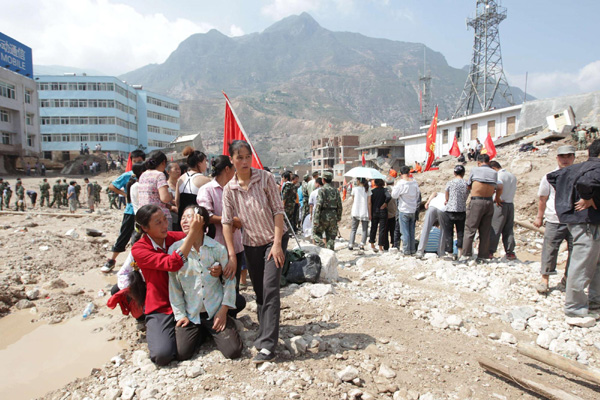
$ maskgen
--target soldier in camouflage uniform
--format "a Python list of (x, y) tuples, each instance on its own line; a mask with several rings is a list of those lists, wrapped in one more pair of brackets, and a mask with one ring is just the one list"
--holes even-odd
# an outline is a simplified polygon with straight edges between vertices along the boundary
[(53, 206), (56, 202), (57, 208), (59, 208), (60, 210), (61, 200), (61, 182), (59, 178), (53, 186), (52, 185), (53, 197), (52, 201), (49, 205), (49, 207), (53, 207)]
[(338, 224), (342, 216), (342, 202), (338, 191), (330, 185), (334, 175), (328, 171), (323, 174), (324, 185), (319, 191), (314, 211), (313, 222), (313, 239), (318, 246), (325, 247), (322, 239), (323, 233), (325, 233), (327, 242), (326, 247), (329, 249), (334, 250), (335, 239), (337, 235), (338, 228)]
[(67, 200), (68, 190), (69, 185), (66, 180), (67, 179), (63, 179), (63, 181), (61, 185), (61, 204), (65, 206), (68, 206), (68, 198)]
[(302, 228), (303, 223), (305, 218), (308, 216), (309, 212), (309, 206), (308, 201), (309, 203), (308, 182), (312, 179), (311, 175), (307, 174), (303, 177), (303, 182), (301, 186), (302, 197), (303, 199), (302, 203), (301, 214), (300, 227)]
[(46, 200), (46, 204), (49, 208), (50, 204), (49, 196), (50, 186), (48, 182), (47, 183), (47, 178), (44, 178), (42, 183), (39, 185), (41, 196), (41, 200), (40, 207), (43, 207)]
[(81, 207), (81, 204), (79, 198), (81, 191), (81, 186), (77, 183), (75, 183), (75, 191), (77, 207)]
[(16, 186), (15, 192), (16, 196), (15, 207), (15, 211), (25, 211), (25, 191), (21, 181), (19, 180), (18, 179)]
[[(284, 205), (284, 209), (289, 222), (289, 223), (293, 224), (294, 218), (294, 212), (296, 197), (296, 190), (294, 186), (291, 181), (291, 174), (289, 171), (285, 171), (282, 175), (283, 184), (281, 192), (282, 197)], [(291, 228), (294, 229), (293, 225)]]
[(111, 210), (113, 207), (113, 205), (115, 209), (119, 209), (119, 208), (116, 202), (118, 196), (116, 193), (112, 192), (108, 186), (105, 190), (108, 196), (110, 207)]
[(3, 199), (4, 194), (4, 190), (6, 186), (6, 184), (3, 180), (3, 178), (0, 178), (0, 210), (4, 209), (3, 208), (3, 204), (4, 198)]
[(96, 182), (98, 181), (94, 181), (93, 185), (94, 189), (94, 203), (96, 204), (100, 204), (101, 202), (101, 195), (102, 187)]
[(12, 192), (13, 193), (10, 185), (7, 181), (5, 184), (4, 195), (4, 208), (8, 210), (10, 209), (10, 200), (12, 196)]

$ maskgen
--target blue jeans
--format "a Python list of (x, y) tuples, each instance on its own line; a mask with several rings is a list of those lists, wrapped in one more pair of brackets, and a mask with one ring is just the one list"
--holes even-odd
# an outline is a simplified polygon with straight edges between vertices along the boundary
[(415, 244), (415, 225), (416, 221), (415, 217), (415, 213), (403, 213), (399, 213), (399, 218), (400, 228), (404, 254), (408, 255), (416, 253)]

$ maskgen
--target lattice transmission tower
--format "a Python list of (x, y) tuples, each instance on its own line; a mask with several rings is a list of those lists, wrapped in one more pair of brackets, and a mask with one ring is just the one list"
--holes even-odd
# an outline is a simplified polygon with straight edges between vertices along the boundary
[(506, 8), (499, 5), (499, 1), (493, 0), (477, 0), (475, 18), (467, 18), (467, 27), (474, 28), (474, 41), (472, 58), (468, 76), (456, 110), (453, 117), (459, 117), (477, 112), (491, 110), (494, 99), (500, 94), (511, 106), (515, 104), (503, 69), (499, 33), (499, 25), (507, 16)]
[(420, 110), (419, 122), (421, 126), (426, 125), (430, 123), (433, 116), (432, 104), (431, 81), (432, 80), (430, 71), (427, 70), (426, 63), (426, 48), (424, 48), (424, 63), (423, 74), (420, 74), (419, 79)]

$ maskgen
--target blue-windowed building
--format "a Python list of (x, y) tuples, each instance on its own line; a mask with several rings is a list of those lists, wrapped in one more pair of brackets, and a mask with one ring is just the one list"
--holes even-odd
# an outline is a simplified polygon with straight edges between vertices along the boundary
[(60, 161), (67, 161), (79, 155), (81, 147), (86, 145), (93, 152), (99, 144), (103, 152), (126, 156), (129, 152), (139, 148), (147, 152), (166, 147), (179, 135), (180, 125), (179, 100), (147, 91), (138, 85), (130, 85), (115, 77), (66, 74), (62, 76), (48, 75), (36, 76), (38, 87), (40, 131), (44, 158)]

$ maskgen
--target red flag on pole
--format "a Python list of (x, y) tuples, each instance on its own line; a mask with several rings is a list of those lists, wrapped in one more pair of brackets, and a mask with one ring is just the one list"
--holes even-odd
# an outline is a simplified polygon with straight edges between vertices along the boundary
[(495, 157), (497, 153), (490, 133), (488, 131), (488, 135), (484, 143), (484, 147), (481, 152), (481, 154), (486, 154), (489, 156), (490, 160), (494, 158)]
[(437, 134), (438, 111), (438, 107), (436, 106), (435, 114), (428, 130), (426, 138), (426, 151), (428, 155), (427, 162), (424, 171), (430, 170), (432, 164), (435, 158), (435, 150)]
[(128, 172), (132, 170), (132, 164), (131, 153), (129, 153), (128, 160), (126, 166), (125, 172)]
[(362, 152), (362, 166), (364, 167), (366, 165), (366, 161), (364, 152)]
[(253, 146), (235, 113), (227, 95), (223, 92), (226, 100), (224, 130), (223, 155), (229, 155), (229, 146), (233, 140), (243, 140), (249, 143), (252, 150), (252, 167), (258, 169), (263, 169), (263, 166)]
[(459, 157), (461, 153), (460, 150), (457, 140), (457, 138), (458, 137), (454, 136), (454, 140), (451, 148), (449, 152), (449, 154), (455, 157)]

